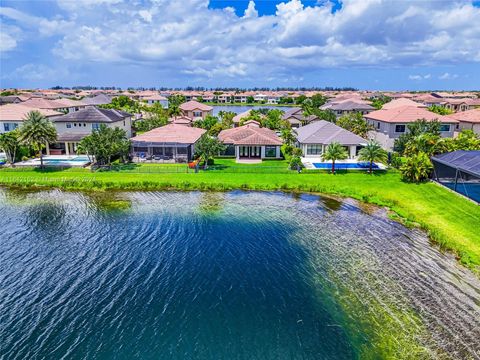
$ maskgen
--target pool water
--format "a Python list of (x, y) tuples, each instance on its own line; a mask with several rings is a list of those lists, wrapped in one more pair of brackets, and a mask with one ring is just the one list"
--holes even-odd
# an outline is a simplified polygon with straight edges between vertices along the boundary
[[(367, 162), (359, 162), (357, 163), (336, 163), (335, 165), (335, 169), (357, 169), (362, 170), (369, 169), (370, 164)], [(313, 166), (318, 169), (331, 169), (333, 163), (329, 163), (325, 162), (323, 163), (312, 163)], [(375, 169), (379, 169), (379, 167), (377, 164), (373, 163), (372, 168)]]
[(90, 162), (87, 156), (76, 156), (78, 157), (66, 158), (52, 158), (48, 157), (44, 158), (44, 164), (46, 165), (61, 166), (68, 166), (73, 165), (78, 166), (82, 166)]

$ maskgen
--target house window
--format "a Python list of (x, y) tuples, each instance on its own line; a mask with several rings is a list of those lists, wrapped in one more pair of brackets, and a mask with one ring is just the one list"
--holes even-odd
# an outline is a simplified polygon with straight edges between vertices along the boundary
[(380, 129), (380, 122), (377, 122), (377, 129)]
[(72, 127), (71, 123), (66, 123), (66, 128), (70, 129)]
[(194, 117), (202, 117), (202, 112), (196, 111), (193, 112)]
[(92, 130), (99, 130), (100, 126), (100, 124), (98, 123), (92, 123)]
[(276, 157), (276, 146), (266, 146), (265, 149), (265, 157)]
[(449, 132), (450, 130), (450, 124), (442, 124), (440, 127), (440, 131), (443, 132)]
[(404, 125), (395, 125), (395, 132), (398, 133), (404, 133), (406, 129), (406, 126)]
[(307, 144), (307, 149), (306, 151), (307, 155), (318, 155), (322, 154), (322, 145), (318, 144), (309, 144), (308, 146)]

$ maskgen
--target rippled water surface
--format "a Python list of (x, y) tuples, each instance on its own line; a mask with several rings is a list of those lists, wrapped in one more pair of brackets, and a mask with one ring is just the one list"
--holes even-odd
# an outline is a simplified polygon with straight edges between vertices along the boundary
[(29, 193), (0, 190), (0, 359), (134, 359), (293, 359), (426, 358), (480, 359), (480, 283), (476, 277), (430, 245), (422, 232), (407, 229), (388, 219), (382, 211), (347, 200), (343, 202), (311, 195), (295, 196), (278, 193), (187, 193), (165, 192), (98, 194), (67, 193), (56, 191)]

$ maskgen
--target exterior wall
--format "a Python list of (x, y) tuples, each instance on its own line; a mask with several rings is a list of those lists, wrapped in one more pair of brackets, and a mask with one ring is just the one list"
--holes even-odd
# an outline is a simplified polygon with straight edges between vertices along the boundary
[[(408, 123), (389, 123), (370, 119), (366, 118), (367, 122), (374, 127), (375, 131), (371, 131), (369, 135), (380, 143), (385, 149), (389, 150), (393, 149), (394, 140), (400, 137), (404, 133), (408, 132)], [(450, 130), (448, 131), (441, 132), (441, 137), (453, 137), (456, 129), (456, 124), (454, 123), (444, 124), (446, 125), (450, 125)], [(405, 125), (406, 132), (396, 132), (396, 125)]]
[[(0, 134), (2, 134), (13, 130), (17, 127), (19, 127), (22, 123), (22, 121), (14, 120), (4, 120), (0, 121)], [(7, 126), (7, 129), (9, 130), (6, 130), (5, 126)]]
[[(266, 154), (266, 146), (260, 146), (260, 159), (281, 159), (281, 153), (280, 146), (275, 146), (275, 157), (267, 157)], [(240, 159), (240, 147), (243, 146), (251, 146), (249, 145), (235, 145), (235, 155), (236, 159)], [(255, 145), (250, 145), (253, 146)]]
[[(205, 119), (206, 116), (212, 114), (212, 111), (202, 111), (198, 110), (190, 111), (183, 111), (182, 109), (182, 115), (190, 118), (194, 120)], [(194, 116), (194, 112), (198, 112), (201, 113), (201, 116)]]
[(464, 122), (460, 122), (458, 127), (457, 130), (458, 131), (465, 130), (463, 129), (469, 130), (473, 130), (476, 134), (480, 135), (480, 123), (474, 123)]
[[(302, 150), (304, 159), (305, 158), (317, 158), (321, 157), (325, 150), (328, 145), (324, 144), (305, 144), (301, 143), (296, 145)], [(322, 153), (320, 154), (307, 154), (307, 145), (321, 145), (322, 147)], [(357, 145), (342, 145), (342, 146), (348, 147), (348, 159), (356, 159), (356, 155)]]
[(147, 104), (152, 105), (156, 103), (160, 103), (163, 108), (168, 108), (168, 100), (147, 100)]
[[(93, 130), (93, 124), (84, 122), (56, 122), (54, 124), (57, 130), (57, 134), (72, 133), (80, 133), (78, 134), (90, 132)], [(128, 138), (132, 137), (132, 131), (131, 127), (132, 123), (131, 118), (127, 118), (124, 120), (112, 123), (105, 123), (106, 127), (114, 128), (118, 127), (126, 131)], [(70, 128), (66, 126), (69, 124)]]

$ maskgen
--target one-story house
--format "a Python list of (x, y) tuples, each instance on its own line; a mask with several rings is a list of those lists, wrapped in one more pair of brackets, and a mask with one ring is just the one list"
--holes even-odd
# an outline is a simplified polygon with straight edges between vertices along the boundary
[(156, 160), (164, 160), (176, 162), (186, 162), (192, 160), (195, 150), (195, 145), (201, 137), (207, 131), (203, 129), (172, 123), (152, 130), (131, 138), (133, 156), (140, 159), (145, 158), (152, 157)]
[(350, 159), (356, 158), (358, 152), (368, 141), (359, 136), (330, 122), (324, 120), (320, 120), (301, 127), (296, 130), (297, 136), (297, 145), (303, 152), (304, 157), (321, 157), (328, 145), (334, 142), (338, 142), (347, 150)]
[(228, 146), (227, 153), (234, 153), (237, 161), (248, 160), (277, 159), (281, 158), (281, 153), (280, 149), (283, 141), (278, 137), (274, 131), (267, 128), (262, 128), (259, 123), (253, 120), (245, 122), (245, 125), (239, 127), (223, 130), (219, 133), (218, 137), (224, 144)]

